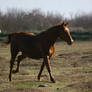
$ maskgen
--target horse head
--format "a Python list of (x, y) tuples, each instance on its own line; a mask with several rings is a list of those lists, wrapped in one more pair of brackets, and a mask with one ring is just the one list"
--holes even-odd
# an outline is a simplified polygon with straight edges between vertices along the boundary
[(59, 29), (59, 37), (66, 42), (67, 42), (68, 45), (71, 45), (73, 42), (72, 35), (71, 37), (70, 31), (68, 27), (68, 23), (67, 22), (63, 22), (59, 24), (58, 23)]

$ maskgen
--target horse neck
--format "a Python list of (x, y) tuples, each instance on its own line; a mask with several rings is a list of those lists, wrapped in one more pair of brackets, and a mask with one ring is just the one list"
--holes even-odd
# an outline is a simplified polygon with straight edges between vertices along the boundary
[(53, 28), (48, 29), (46, 33), (47, 37), (47, 41), (48, 40), (50, 45), (53, 45), (56, 41), (59, 36), (59, 29), (57, 27), (53, 27)]

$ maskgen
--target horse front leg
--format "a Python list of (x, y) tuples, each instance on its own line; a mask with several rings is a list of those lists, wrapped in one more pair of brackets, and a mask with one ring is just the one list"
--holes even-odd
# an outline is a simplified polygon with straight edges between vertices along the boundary
[(44, 57), (44, 62), (48, 71), (50, 76), (50, 80), (54, 83), (55, 83), (54, 77), (52, 76), (50, 63), (49, 56), (45, 56), (47, 57)]
[(40, 71), (38, 75), (38, 80), (40, 80), (41, 75), (45, 65), (43, 60)]

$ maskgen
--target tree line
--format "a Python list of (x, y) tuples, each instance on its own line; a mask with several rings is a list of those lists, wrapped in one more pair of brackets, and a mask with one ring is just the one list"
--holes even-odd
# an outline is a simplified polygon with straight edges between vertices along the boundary
[(0, 13), (0, 30), (1, 30), (5, 33), (15, 32), (24, 31), (32, 32), (35, 31), (42, 31), (46, 29), (51, 26), (61, 22), (62, 21), (68, 21), (70, 25), (70, 26), (75, 28), (75, 27), (79, 28), (88, 29), (92, 29), (92, 25), (91, 27), (92, 21), (92, 13), (88, 14), (80, 14), (82, 15), (77, 14), (73, 17), (75, 18), (68, 19), (64, 17), (64, 16), (58, 13), (59, 14), (50, 12), (45, 13), (39, 9), (34, 9), (29, 11), (25, 11), (17, 9), (10, 9), (5, 13), (4, 14), (1, 10)]

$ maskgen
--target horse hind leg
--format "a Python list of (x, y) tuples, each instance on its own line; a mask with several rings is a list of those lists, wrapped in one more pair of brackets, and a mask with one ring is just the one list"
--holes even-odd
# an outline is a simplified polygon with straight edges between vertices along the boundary
[(17, 54), (15, 56), (11, 58), (10, 63), (10, 70), (9, 77), (9, 81), (11, 81), (12, 73), (12, 71), (15, 59)]
[(15, 73), (19, 72), (19, 69), (20, 61), (24, 59), (25, 57), (23, 55), (19, 55), (17, 59), (17, 66), (16, 70), (13, 70), (13, 73)]
[(12, 71), (15, 59), (18, 53), (18, 50), (16, 49), (17, 48), (11, 45), (11, 55), (10, 66), (9, 79), (9, 81), (11, 81), (12, 73)]

